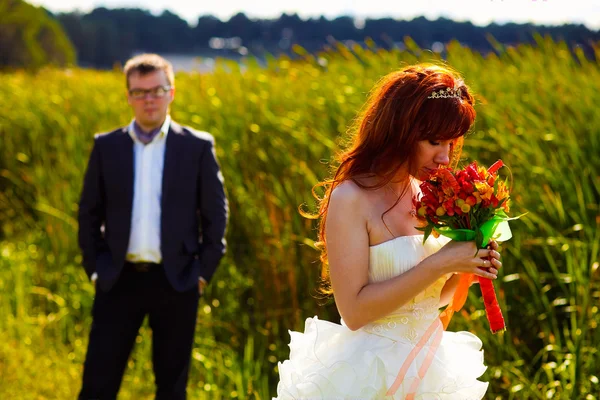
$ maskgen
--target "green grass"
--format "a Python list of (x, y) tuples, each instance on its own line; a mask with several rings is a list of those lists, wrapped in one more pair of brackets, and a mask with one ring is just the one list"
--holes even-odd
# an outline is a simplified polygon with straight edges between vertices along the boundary
[[(407, 52), (342, 47), (316, 56), (304, 54), (301, 60), (271, 59), (266, 69), (250, 61), (245, 69), (225, 61), (212, 74), (177, 74), (177, 96), (171, 113), (176, 121), (214, 133), (230, 199), (229, 251), (205, 297), (201, 300), (190, 382), (191, 399), (268, 399), (275, 394), (276, 362), (288, 357), (288, 329), (302, 330), (305, 318), (316, 314), (325, 319), (338, 318), (333, 305), (319, 306), (315, 296), (319, 273), (318, 254), (311, 245), (316, 236), (314, 222), (299, 216), (298, 205), (314, 207), (311, 186), (328, 175), (328, 162), (371, 87), (383, 75), (410, 62), (442, 62), (436, 54), (418, 48), (407, 38)], [(600, 295), (600, 164), (599, 63), (569, 52), (567, 45), (539, 37), (536, 46), (498, 47), (499, 55), (482, 56), (454, 42), (448, 48), (448, 63), (462, 73), (476, 95), (478, 115), (474, 131), (466, 140), (463, 156), (488, 165), (500, 157), (510, 166), (514, 179), (512, 214), (529, 213), (512, 224), (514, 238), (503, 245), (503, 268), (497, 287), (509, 329), (505, 335), (490, 335), (477, 288), (472, 290), (465, 310), (453, 320), (449, 330), (469, 329), (483, 340), (488, 371), (483, 377), (491, 382), (487, 399), (598, 399), (600, 342), (598, 306)], [(1, 75), (0, 100), (0, 219), (2, 223), (0, 263), (0, 399), (67, 399), (77, 394), (90, 324), (93, 290), (80, 265), (75, 218), (83, 173), (94, 134), (130, 122), (121, 73), (78, 70), (44, 70), (33, 76), (19, 71)], [(141, 332), (122, 386), (122, 399), (152, 398), (153, 382), (149, 355), (151, 334), (147, 327)]]

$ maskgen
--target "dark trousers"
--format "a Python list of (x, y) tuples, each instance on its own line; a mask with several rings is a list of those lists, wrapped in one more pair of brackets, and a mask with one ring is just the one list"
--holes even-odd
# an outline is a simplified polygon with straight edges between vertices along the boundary
[(199, 296), (197, 287), (184, 293), (175, 291), (168, 282), (162, 266), (156, 265), (145, 272), (136, 271), (131, 265), (126, 264), (118, 281), (110, 291), (104, 292), (97, 287), (92, 311), (93, 319), (84, 369), (82, 387), (78, 400), (112, 400), (116, 399), (127, 362), (140, 327), (146, 315), (149, 315), (149, 323), (152, 330), (152, 358), (156, 384), (156, 400), (173, 400), (186, 399), (186, 388), (197, 313)]

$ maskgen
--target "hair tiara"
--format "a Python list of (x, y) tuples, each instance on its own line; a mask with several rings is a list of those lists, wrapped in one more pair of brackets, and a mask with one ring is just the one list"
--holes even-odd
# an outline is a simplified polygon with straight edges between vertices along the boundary
[(456, 89), (448, 87), (449, 88), (439, 90), (438, 92), (434, 91), (431, 95), (427, 97), (428, 99), (447, 98), (456, 98), (461, 99), (461, 91), (458, 87)]

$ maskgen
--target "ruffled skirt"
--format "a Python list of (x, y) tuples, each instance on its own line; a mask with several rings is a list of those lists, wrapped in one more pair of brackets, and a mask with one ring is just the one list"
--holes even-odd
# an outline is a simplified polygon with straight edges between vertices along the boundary
[[(394, 383), (403, 364), (426, 329), (424, 325), (415, 333), (415, 329), (395, 325), (388, 329), (373, 330), (368, 327), (353, 332), (347, 326), (320, 320), (315, 317), (306, 319), (305, 333), (291, 332), (290, 359), (278, 364), (280, 377), (276, 399), (325, 399), (329, 400), (342, 399), (405, 399), (427, 354), (428, 341), (411, 363), (402, 382), (393, 396), (386, 396), (386, 392)], [(444, 332), (439, 345), (423, 378), (419, 383), (415, 395), (415, 400), (481, 400), (489, 384), (476, 379), (486, 370), (483, 361), (482, 342), (474, 335), (468, 332)]]

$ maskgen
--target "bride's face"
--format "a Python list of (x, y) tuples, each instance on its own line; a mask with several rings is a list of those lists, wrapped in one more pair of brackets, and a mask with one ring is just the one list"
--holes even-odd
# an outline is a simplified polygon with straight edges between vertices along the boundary
[(432, 172), (441, 166), (445, 166), (449, 164), (449, 158), (454, 144), (454, 140), (443, 140), (439, 141), (429, 140), (418, 141), (417, 148), (417, 153), (415, 159), (415, 165), (417, 169), (415, 176), (418, 180), (426, 180), (432, 173)]

